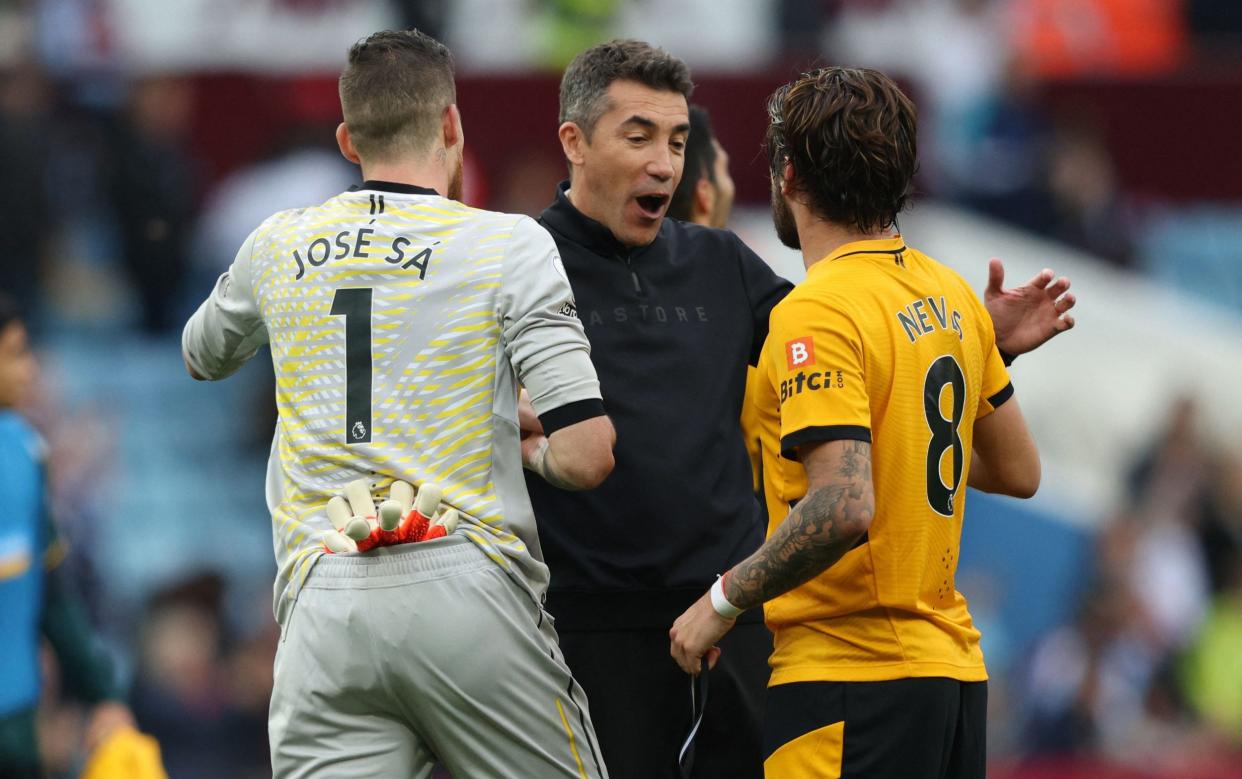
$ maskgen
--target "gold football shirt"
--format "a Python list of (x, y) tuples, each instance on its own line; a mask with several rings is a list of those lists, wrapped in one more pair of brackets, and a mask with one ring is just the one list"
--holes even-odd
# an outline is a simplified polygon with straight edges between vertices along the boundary
[(754, 388), (760, 433), (770, 534), (806, 492), (806, 475), (796, 458), (799, 445), (842, 439), (870, 441), (876, 504), (874, 520), (865, 539), (822, 575), (766, 604), (766, 618), (775, 635), (772, 684), (802, 681), (867, 681), (938, 675), (970, 682), (987, 678), (978, 637), (964, 598), (955, 587), (973, 424), (1013, 394), (1008, 375), (996, 348), (991, 318), (974, 292), (959, 275), (896, 238), (848, 243), (810, 267), (807, 277), (774, 309)]

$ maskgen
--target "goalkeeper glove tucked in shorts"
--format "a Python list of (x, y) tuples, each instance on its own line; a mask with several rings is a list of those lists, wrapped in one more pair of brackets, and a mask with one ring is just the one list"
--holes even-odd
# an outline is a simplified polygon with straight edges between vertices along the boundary
[(442, 492), (437, 484), (427, 483), (417, 490), (405, 481), (396, 481), (391, 485), (389, 498), (375, 508), (366, 479), (359, 479), (347, 484), (344, 496), (333, 496), (325, 509), (334, 528), (323, 533), (324, 548), (330, 553), (365, 552), (378, 547), (424, 541), (445, 536), (456, 528), (459, 520), (458, 512), (451, 508), (438, 514)]

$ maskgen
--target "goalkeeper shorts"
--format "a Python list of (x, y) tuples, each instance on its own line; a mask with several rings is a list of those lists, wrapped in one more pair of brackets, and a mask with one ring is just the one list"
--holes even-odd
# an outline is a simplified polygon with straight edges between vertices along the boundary
[(579, 779), (606, 777), (584, 695), (564, 662), (550, 618), (530, 594), (467, 538), (452, 536), (427, 542), (384, 548), (367, 555), (326, 555), (315, 564), (287, 621), (277, 653), (269, 729), (274, 778), (378, 776), (428, 777), (438, 759), (456, 776), (572, 777)]

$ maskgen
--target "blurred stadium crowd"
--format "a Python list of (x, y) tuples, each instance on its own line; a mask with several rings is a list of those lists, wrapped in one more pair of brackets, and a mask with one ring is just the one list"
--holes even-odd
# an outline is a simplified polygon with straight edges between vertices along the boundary
[[(53, 510), (71, 552), (68, 569), (123, 673), (139, 726), (158, 738), (170, 777), (221, 779), (267, 776), (266, 714), (277, 631), (267, 611), (273, 564), (261, 485), (274, 414), (269, 377), (251, 367), (245, 382), (208, 395), (185, 379), (175, 339), (187, 314), (253, 226), (274, 210), (323, 200), (353, 183), (356, 173), (336, 153), (331, 131), (339, 119), (333, 80), (349, 42), (377, 27), (419, 25), (458, 53), (465, 127), (475, 155), (467, 172), (468, 203), (537, 215), (564, 171), (554, 137), (557, 70), (581, 47), (622, 34), (650, 39), (689, 61), (734, 166), (741, 208), (765, 208), (766, 174), (756, 158), (764, 93), (815, 60), (879, 67), (908, 83), (923, 115), (921, 196), (936, 198), (1079, 248), (1101, 260), (1167, 282), (1242, 314), (1242, 169), (1228, 140), (1242, 109), (1242, 7), (1236, 0), (486, 0), (269, 0), (257, 3), (154, 0), (0, 0), (0, 287), (24, 304), (43, 368), (30, 416), (51, 443)], [(1188, 399), (1169, 409), (1163, 433), (1133, 459), (1123, 501), (1111, 515), (1079, 521), (1080, 563), (1061, 627), (1021, 644), (987, 632), (988, 602), (978, 595), (992, 682), (995, 774), (1002, 777), (1242, 777), (1242, 451), (1217, 448), (1202, 434), (1211, 413)], [(80, 764), (81, 709), (60, 695), (55, 661), (48, 655), (41, 742), (50, 772), (69, 777)], [(246, 12), (250, 33), (220, 20), (228, 9)]]

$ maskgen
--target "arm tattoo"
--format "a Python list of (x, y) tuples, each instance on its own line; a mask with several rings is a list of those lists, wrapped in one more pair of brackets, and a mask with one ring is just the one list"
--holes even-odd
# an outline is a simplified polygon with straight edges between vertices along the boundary
[(551, 485), (560, 489), (570, 491), (577, 491), (581, 488), (560, 474), (552, 461), (550, 454), (550, 442), (545, 438), (540, 444), (538, 449), (532, 458), (531, 469)]
[(727, 582), (726, 598), (737, 607), (747, 609), (757, 606), (810, 580), (828, 568), (847, 552), (861, 536), (874, 514), (874, 496), (871, 486), (870, 444), (850, 440), (832, 481), (817, 488), (804, 497), (769, 539), (751, 556), (733, 568)]

